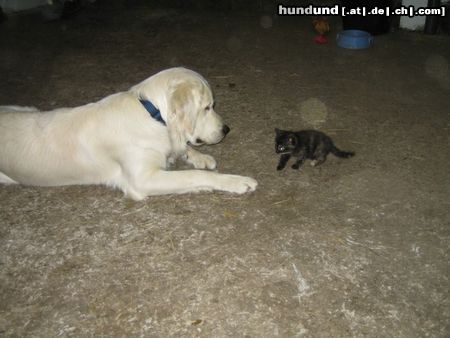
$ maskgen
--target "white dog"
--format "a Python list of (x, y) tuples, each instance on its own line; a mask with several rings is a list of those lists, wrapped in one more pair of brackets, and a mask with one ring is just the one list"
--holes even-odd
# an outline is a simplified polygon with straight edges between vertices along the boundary
[(174, 68), (162, 71), (126, 91), (109, 96), (98, 102), (74, 108), (62, 108), (47, 112), (41, 112), (32, 107), (0, 106), (0, 183), (15, 183), (44, 186), (53, 186), (83, 184), (102, 184), (119, 188), (132, 199), (140, 200), (150, 195), (171, 194), (218, 190), (241, 194), (255, 190), (257, 183), (253, 178), (234, 175), (227, 175), (205, 170), (166, 171), (168, 161), (181, 157), (197, 169), (216, 169), (216, 162), (213, 157), (201, 153), (191, 147), (202, 144), (214, 144), (220, 142), (229, 130), (214, 110), (214, 102), (210, 87), (204, 78), (195, 72), (184, 68)]

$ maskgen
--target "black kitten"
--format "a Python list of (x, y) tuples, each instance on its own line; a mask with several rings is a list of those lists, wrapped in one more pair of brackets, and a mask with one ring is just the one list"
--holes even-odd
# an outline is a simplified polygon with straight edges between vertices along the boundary
[(354, 156), (353, 152), (340, 151), (334, 144), (331, 138), (322, 132), (314, 130), (304, 130), (295, 132), (275, 129), (276, 134), (275, 141), (275, 152), (282, 155), (281, 156), (276, 170), (282, 170), (286, 165), (291, 156), (298, 158), (292, 166), (293, 169), (299, 169), (306, 159), (312, 159), (311, 165), (316, 166), (325, 162), (327, 156), (330, 152), (338, 157), (347, 158)]

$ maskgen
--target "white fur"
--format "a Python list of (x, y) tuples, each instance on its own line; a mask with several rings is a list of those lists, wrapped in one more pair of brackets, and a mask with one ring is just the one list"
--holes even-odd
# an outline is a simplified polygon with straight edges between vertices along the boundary
[[(119, 188), (132, 199), (140, 200), (150, 195), (183, 193), (218, 190), (241, 194), (255, 189), (258, 183), (250, 177), (224, 174), (203, 170), (166, 171), (167, 161), (181, 157), (197, 169), (216, 169), (214, 158), (194, 150), (188, 144), (196, 145), (200, 143), (213, 144), (220, 142), (224, 136), (222, 119), (214, 111), (212, 93), (206, 80), (197, 73), (183, 68), (172, 68), (158, 73), (126, 91), (112, 95), (97, 102), (74, 108), (63, 108), (43, 113), (32, 107), (0, 106), (0, 183), (18, 183), (31, 185), (52, 186), (79, 184), (103, 184)], [(148, 99), (160, 110), (167, 127), (153, 119), (141, 104), (139, 98)]]

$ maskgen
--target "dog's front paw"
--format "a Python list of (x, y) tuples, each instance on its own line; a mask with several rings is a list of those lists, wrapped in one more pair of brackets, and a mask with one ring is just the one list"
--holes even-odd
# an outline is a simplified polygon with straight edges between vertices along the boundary
[(252, 178), (243, 176), (235, 175), (227, 175), (227, 180), (226, 185), (223, 190), (233, 193), (242, 194), (249, 192), (251, 192), (255, 190), (258, 184), (256, 180)]
[(207, 169), (212, 170), (216, 169), (217, 165), (216, 161), (212, 156), (205, 154), (192, 150), (190, 150), (188, 154), (184, 157), (184, 159), (187, 163), (191, 164), (197, 169)]
[(198, 154), (200, 155), (196, 157), (195, 162), (192, 162), (192, 163), (196, 169), (207, 169), (212, 170), (216, 169), (217, 165), (216, 160), (212, 156), (205, 154)]

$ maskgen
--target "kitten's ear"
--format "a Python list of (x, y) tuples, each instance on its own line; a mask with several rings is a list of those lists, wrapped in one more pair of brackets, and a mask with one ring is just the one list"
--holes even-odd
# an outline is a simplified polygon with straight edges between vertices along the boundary
[(275, 133), (278, 135), (280, 133), (280, 129), (276, 128), (275, 129)]

